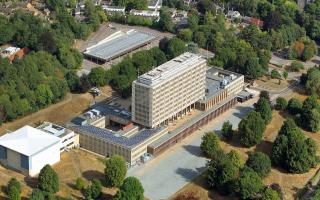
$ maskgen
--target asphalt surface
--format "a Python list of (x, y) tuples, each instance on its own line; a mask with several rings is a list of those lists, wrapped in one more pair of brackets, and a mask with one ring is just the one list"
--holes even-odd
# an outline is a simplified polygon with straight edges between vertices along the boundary
[(129, 169), (128, 176), (135, 176), (141, 181), (145, 191), (145, 196), (152, 200), (167, 199), (188, 183), (205, 171), (206, 167), (207, 159), (201, 156), (200, 144), (202, 136), (207, 132), (212, 130), (218, 133), (221, 128), (224, 121), (228, 120), (232, 123), (234, 128), (237, 128), (239, 121), (249, 112), (250, 112), (256, 99), (253, 99), (242, 104), (239, 104), (234, 108), (228, 111), (218, 118), (214, 119), (211, 123), (197, 131), (183, 141), (147, 163), (139, 166), (135, 166)]

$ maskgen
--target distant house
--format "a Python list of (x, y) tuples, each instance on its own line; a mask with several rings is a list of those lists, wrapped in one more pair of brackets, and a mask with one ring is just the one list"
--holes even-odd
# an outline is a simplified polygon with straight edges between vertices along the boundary
[(225, 16), (229, 19), (232, 20), (237, 19), (241, 17), (241, 14), (237, 11), (228, 11), (227, 15)]
[(261, 20), (257, 18), (249, 17), (246, 16), (242, 18), (242, 20), (243, 22), (251, 25), (255, 25), (259, 27), (259, 28), (263, 28), (264, 24), (264, 21)]
[(146, 18), (155, 19), (157, 22), (160, 18), (160, 12), (158, 11), (141, 10), (134, 10), (134, 9), (130, 11), (130, 13), (136, 16), (144, 17)]
[(123, 14), (124, 16), (125, 12), (125, 7), (112, 6), (104, 5), (103, 4), (102, 8), (108, 15), (117, 14)]
[(9, 47), (5, 49), (0, 52), (0, 56), (3, 58), (8, 58), (11, 63), (14, 59), (18, 58), (21, 58), (28, 53), (28, 49), (27, 48), (23, 48), (21, 49), (17, 47), (9, 46), (11, 47)]

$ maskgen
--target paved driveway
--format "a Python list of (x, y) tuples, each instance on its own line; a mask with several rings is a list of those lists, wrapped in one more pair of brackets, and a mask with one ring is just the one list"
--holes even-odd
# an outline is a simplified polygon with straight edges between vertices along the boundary
[(252, 109), (252, 106), (256, 99), (254, 99), (242, 104), (238, 104), (235, 108), (230, 110), (204, 127), (199, 131), (190, 136), (180, 143), (172, 147), (161, 155), (150, 161), (146, 165), (136, 166), (128, 170), (128, 175), (137, 177), (141, 181), (145, 191), (145, 196), (152, 200), (167, 199), (192, 180), (201, 174), (205, 170), (207, 159), (201, 156), (201, 152), (200, 148), (201, 138), (205, 132), (212, 130), (220, 130), (222, 125), (225, 120), (229, 120), (236, 128), (241, 119)]

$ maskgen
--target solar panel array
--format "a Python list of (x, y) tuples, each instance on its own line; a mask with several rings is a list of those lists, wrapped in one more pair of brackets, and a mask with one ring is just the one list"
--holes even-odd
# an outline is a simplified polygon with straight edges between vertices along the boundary
[(164, 128), (150, 129), (144, 129), (140, 131), (135, 135), (129, 138), (128, 138), (121, 136), (117, 136), (115, 132), (114, 134), (113, 132), (106, 129), (99, 128), (91, 125), (87, 125), (83, 126), (74, 126), (70, 128), (74, 129), (79, 132), (82, 133), (87, 134), (106, 140), (125, 146), (129, 148), (132, 148), (137, 145), (154, 135), (161, 131)]
[(135, 49), (145, 44), (150, 42), (156, 38), (154, 35), (134, 30), (132, 30), (118, 37), (91, 48), (84, 52), (85, 55), (93, 57), (107, 61), (123, 54), (133, 49)]

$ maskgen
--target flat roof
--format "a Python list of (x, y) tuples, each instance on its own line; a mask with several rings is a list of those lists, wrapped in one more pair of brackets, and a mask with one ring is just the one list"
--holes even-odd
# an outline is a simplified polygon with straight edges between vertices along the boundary
[(201, 120), (205, 117), (210, 114), (215, 110), (216, 110), (222, 106), (227, 102), (236, 97), (236, 95), (233, 95), (229, 97), (216, 105), (207, 111), (199, 113), (199, 114), (194, 117), (190, 119), (186, 122), (177, 128), (167, 134), (166, 134), (154, 142), (149, 145), (149, 147), (153, 148), (157, 148), (158, 147), (172, 138), (179, 134), (183, 131), (196, 123)]
[(54, 124), (50, 122), (44, 122), (44, 123), (37, 127), (37, 129), (39, 129), (50, 134), (60, 138), (63, 137), (68, 134), (72, 132), (72, 131), (66, 128), (56, 124)]
[(201, 57), (200, 55), (191, 53), (187, 52), (165, 63), (146, 73), (142, 75), (137, 78), (136, 82), (144, 84), (150, 86), (155, 86), (155, 85), (163, 83), (170, 80), (171, 78), (179, 76), (181, 74), (191, 68), (192, 68), (197, 64), (202, 63), (206, 63), (206, 60)]
[(136, 146), (142, 142), (148, 139), (166, 128), (162, 127), (153, 129), (143, 129), (133, 136), (128, 138), (106, 129), (96, 127), (92, 125), (85, 125), (83, 126), (72, 126), (71, 128), (81, 133), (90, 135), (118, 144), (130, 149), (134, 148)]
[(27, 156), (31, 156), (38, 153), (51, 146), (55, 144), (60, 142), (60, 138), (30, 126), (25, 126), (11, 133), (6, 134), (1, 137), (0, 138), (0, 145), (7, 148)]
[(88, 48), (84, 51), (84, 55), (105, 61), (111, 60), (124, 54), (129, 52), (130, 51), (138, 48), (156, 39), (156, 36), (152, 35), (152, 34), (139, 31), (133, 29), (126, 32), (119, 31), (106, 38), (95, 45), (92, 46)]

